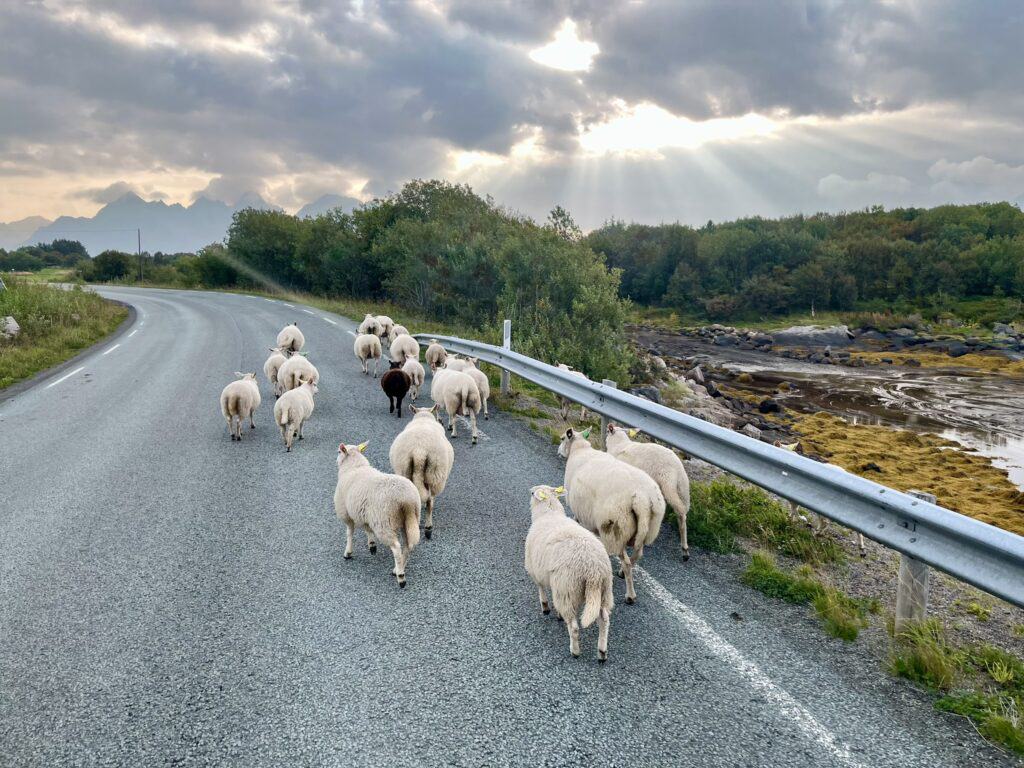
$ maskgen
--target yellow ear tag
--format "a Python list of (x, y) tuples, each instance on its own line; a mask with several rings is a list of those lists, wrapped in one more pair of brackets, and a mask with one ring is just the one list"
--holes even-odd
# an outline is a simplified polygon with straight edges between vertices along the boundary
[(547, 495), (542, 491), (537, 491), (537, 495), (540, 500), (545, 500), (547, 499)]
[(364, 452), (368, 444), (368, 442), (364, 442), (360, 444), (357, 447), (360, 453)]
[(639, 434), (639, 430), (634, 428), (628, 431), (628, 435), (630, 438), (634, 438)]
[(561, 496), (565, 494), (566, 490), (563, 486), (560, 486), (556, 488), (555, 487), (554, 491), (557, 496)]

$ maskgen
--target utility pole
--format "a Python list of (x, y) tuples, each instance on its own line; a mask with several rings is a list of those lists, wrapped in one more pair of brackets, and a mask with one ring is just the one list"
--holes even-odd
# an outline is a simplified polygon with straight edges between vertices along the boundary
[(141, 284), (143, 281), (143, 259), (141, 251), (141, 228), (137, 228), (137, 250), (139, 262), (139, 283)]

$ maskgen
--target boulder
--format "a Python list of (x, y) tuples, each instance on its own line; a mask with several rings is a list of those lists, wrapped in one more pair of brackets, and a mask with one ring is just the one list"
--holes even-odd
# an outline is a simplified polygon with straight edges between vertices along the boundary
[(993, 330), (995, 334), (1000, 334), (1010, 336), (1016, 336), (1017, 334), (1013, 327), (1007, 324), (999, 322), (993, 323)]
[(970, 350), (966, 344), (959, 342), (954, 342), (947, 347), (947, 354), (953, 358), (960, 357), (967, 354)]
[(748, 423), (740, 430), (742, 434), (746, 435), (755, 439), (760, 439), (761, 435), (761, 430), (757, 427), (752, 424)]
[(794, 326), (774, 333), (774, 340), (776, 344), (801, 347), (835, 345), (847, 345), (853, 337), (847, 325), (837, 325), (823, 328), (815, 326)]
[(667, 368), (667, 364), (662, 357), (656, 354), (652, 354), (650, 359), (653, 370), (662, 371)]
[(907, 358), (903, 363), (904, 366), (909, 367), (921, 367), (921, 362), (914, 358)]
[(782, 407), (775, 401), (770, 398), (767, 398), (759, 403), (758, 408), (759, 412), (764, 414), (771, 413), (778, 413), (782, 411)]
[(10, 340), (15, 338), (19, 335), (21, 330), (19, 325), (13, 316), (5, 316), (0, 323), (0, 333), (5, 339)]
[(892, 336), (896, 337), (905, 338), (913, 337), (917, 334), (913, 329), (904, 327), (900, 327), (895, 329), (890, 332)]
[(628, 392), (653, 402), (660, 404), (663, 402), (659, 391), (656, 387), (650, 386), (641, 386), (629, 389)]
[(713, 345), (724, 346), (736, 345), (738, 341), (737, 337), (729, 334), (721, 334), (714, 337)]
[(684, 379), (692, 381), (703, 386), (705, 379), (701, 368), (698, 364), (684, 374)]

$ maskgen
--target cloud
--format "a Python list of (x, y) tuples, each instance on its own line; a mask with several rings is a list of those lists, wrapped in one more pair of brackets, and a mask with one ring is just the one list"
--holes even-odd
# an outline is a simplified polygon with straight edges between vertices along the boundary
[(990, 190), (998, 195), (1013, 197), (1024, 196), (1024, 164), (1015, 166), (1005, 163), (997, 162), (988, 157), (980, 155), (968, 161), (951, 162), (944, 158), (937, 161), (929, 168), (928, 175), (939, 183), (947, 183), (965, 187), (973, 187)]
[(834, 173), (821, 178), (817, 184), (817, 191), (822, 197), (831, 202), (854, 208), (885, 203), (891, 204), (904, 198), (913, 187), (912, 182), (903, 176), (874, 172), (870, 172), (864, 179), (849, 179)]
[(73, 193), (77, 197), (97, 203), (106, 204), (114, 201), (122, 197), (127, 194), (135, 194), (142, 196), (139, 190), (133, 185), (125, 181), (117, 181), (109, 185), (103, 187), (83, 189)]

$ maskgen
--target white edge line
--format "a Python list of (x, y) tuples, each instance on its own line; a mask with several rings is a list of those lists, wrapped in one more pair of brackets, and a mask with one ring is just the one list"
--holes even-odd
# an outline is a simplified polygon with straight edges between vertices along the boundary
[(120, 347), (121, 345), (122, 344), (118, 343), (109, 348), (103, 352), (101, 356), (104, 356), (112, 352), (116, 349)]
[(333, 325), (337, 325), (337, 323), (331, 319), (326, 317), (322, 317), (322, 319), (329, 323)]
[(288, 307), (289, 308), (294, 308), (294, 305), (282, 302), (284, 306)]
[(312, 311), (307, 309), (305, 309), (301, 310), (304, 312), (312, 315), (316, 313)]
[(749, 661), (732, 645), (725, 640), (705, 621), (674, 597), (671, 592), (646, 571), (637, 566), (636, 572), (654, 598), (712, 653), (747, 679), (749, 683), (777, 706), (785, 716), (792, 720), (805, 736), (821, 745), (835, 757), (851, 766), (861, 766), (851, 755), (847, 747), (837, 741), (836, 737), (790, 694), (772, 680), (755, 664)]
[(127, 338), (131, 338), (133, 336), (137, 333), (139, 329), (134, 329), (136, 330), (133, 330), (129, 333)]
[(81, 366), (57, 380), (49, 384), (44, 388), (50, 388), (62, 382), (71, 377), (84, 370), (84, 366)]
[(275, 303), (275, 300), (267, 298), (264, 297), (264, 300), (273, 303)]

